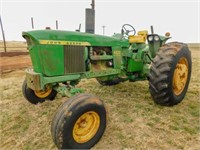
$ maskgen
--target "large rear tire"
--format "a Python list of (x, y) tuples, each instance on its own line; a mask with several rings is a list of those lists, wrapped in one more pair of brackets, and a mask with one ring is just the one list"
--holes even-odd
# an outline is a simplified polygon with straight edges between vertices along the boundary
[(191, 53), (188, 48), (186, 44), (175, 42), (171, 43), (169, 43), (160, 48), (159, 51), (156, 56), (153, 60), (149, 75), (149, 89), (152, 97), (155, 102), (156, 103), (160, 105), (167, 106), (172, 106), (177, 104), (181, 102), (185, 96), (185, 95), (187, 91), (191, 75), (192, 64), (191, 59)]
[(102, 101), (98, 98), (92, 95), (86, 94), (81, 94), (70, 98), (64, 103), (59, 107), (52, 121), (51, 131), (53, 140), (58, 149), (89, 149), (95, 145), (100, 139), (103, 134), (106, 127), (106, 110)]
[(49, 88), (44, 91), (35, 91), (31, 89), (27, 86), (27, 83), (25, 79), (22, 85), (22, 91), (23, 95), (26, 99), (29, 102), (33, 104), (36, 104), (41, 103), (48, 99), (49, 100), (53, 100), (55, 97), (57, 93), (54, 89), (50, 88)]

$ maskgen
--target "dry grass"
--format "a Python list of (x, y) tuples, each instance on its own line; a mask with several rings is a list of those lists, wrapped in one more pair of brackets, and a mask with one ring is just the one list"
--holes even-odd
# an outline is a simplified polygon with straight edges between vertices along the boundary
[[(196, 49), (192, 49), (193, 63), (193, 67), (192, 76), (188, 92), (183, 102), (176, 106), (172, 107), (162, 107), (154, 104), (148, 91), (148, 81), (131, 83), (129, 82), (122, 83), (111, 87), (102, 86), (97, 83), (96, 80), (83, 80), (79, 86), (85, 89), (86, 92), (95, 94), (101, 98), (105, 103), (107, 107), (109, 117), (106, 131), (100, 142), (92, 149), (165, 149), (190, 149), (195, 150), (200, 149), (200, 124), (199, 119), (200, 103), (199, 98), (200, 78), (200, 55), (199, 57), (200, 51)], [(23, 97), (21, 91), (21, 85), (25, 76), (23, 69), (17, 71), (2, 75), (0, 87), (1, 95), (0, 107), (1, 112), (0, 117), (1, 137), (0, 148), (4, 150), (11, 149), (21, 150), (56, 149), (52, 141), (50, 131), (50, 126), (52, 117), (58, 106), (64, 102), (67, 98), (60, 98), (58, 94), (56, 101), (43, 103), (36, 106), (29, 104)]]

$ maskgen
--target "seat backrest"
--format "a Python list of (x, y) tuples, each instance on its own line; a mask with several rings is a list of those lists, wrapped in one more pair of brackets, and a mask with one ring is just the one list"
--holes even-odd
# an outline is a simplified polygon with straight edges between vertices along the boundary
[(146, 30), (142, 30), (144, 31), (138, 31), (137, 35), (133, 35), (129, 36), (129, 42), (132, 43), (145, 43), (145, 42), (147, 38), (148, 31)]

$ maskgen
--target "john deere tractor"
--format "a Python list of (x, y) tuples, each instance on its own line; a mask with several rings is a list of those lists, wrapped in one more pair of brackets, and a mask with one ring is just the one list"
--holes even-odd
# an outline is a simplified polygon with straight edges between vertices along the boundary
[(163, 35), (154, 34), (152, 26), (149, 35), (147, 31), (138, 31), (136, 35), (136, 29), (132, 25), (124, 24), (121, 29), (121, 33), (115, 34), (111, 37), (86, 33), (68, 31), (52, 30), (37, 30), (21, 33), (26, 40), (34, 69), (26, 69), (26, 78), (22, 87), (23, 95), (30, 103), (35, 104), (41, 103), (47, 100), (53, 100), (57, 93), (69, 97), (58, 109), (52, 121), (51, 131), (54, 143), (60, 149), (87, 149), (93, 147), (100, 139), (103, 134), (106, 127), (107, 118), (106, 113), (106, 109), (102, 100), (94, 95), (90, 94), (84, 94), (84, 90), (75, 87), (81, 79), (85, 79), (96, 78), (100, 84), (110, 86), (126, 81), (131, 81), (148, 80), (150, 93), (155, 103), (164, 106), (172, 106), (180, 103), (183, 99), (187, 91), (191, 74), (191, 54), (186, 44), (178, 42), (165, 43), (170, 37), (169, 33)]

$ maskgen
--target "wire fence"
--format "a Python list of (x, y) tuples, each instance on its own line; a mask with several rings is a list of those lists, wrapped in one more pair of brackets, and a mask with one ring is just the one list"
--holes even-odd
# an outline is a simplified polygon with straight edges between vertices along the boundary
[(1, 42), (0, 40), (0, 55), (1, 57), (8, 56), (12, 56), (25, 55), (29, 54), (27, 47), (26, 42), (11, 41), (7, 41), (5, 45), (2, 40)]
[(5, 52), (3, 53), (12, 52), (26, 52), (28, 51), (26, 42), (20, 41), (6, 41), (5, 43), (2, 41), (0, 41), (0, 52)]
[(6, 51), (5, 51), (5, 47), (0, 47), (0, 52), (8, 52), (19, 51), (27, 51), (28, 50), (27, 47), (6, 47)]

